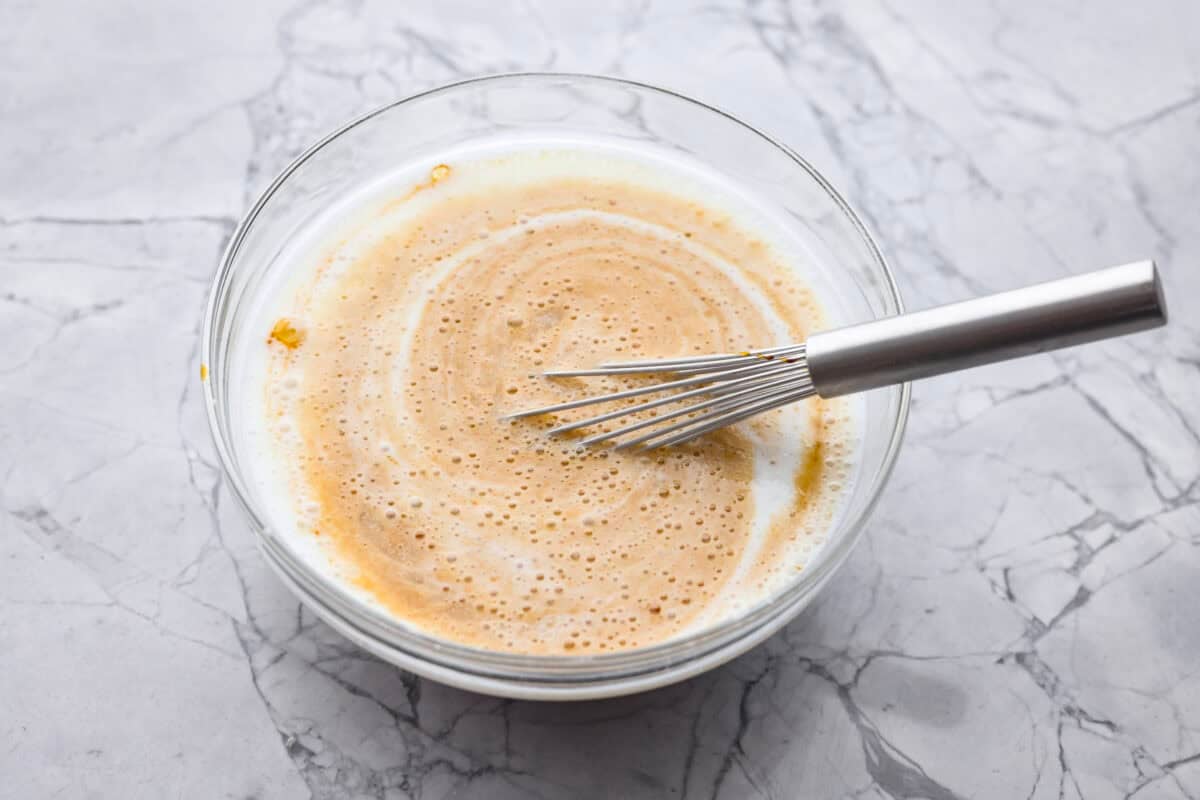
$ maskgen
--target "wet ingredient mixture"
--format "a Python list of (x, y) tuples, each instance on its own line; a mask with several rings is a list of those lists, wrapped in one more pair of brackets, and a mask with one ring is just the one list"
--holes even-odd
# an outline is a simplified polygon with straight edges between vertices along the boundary
[(632, 386), (635, 379), (546, 379), (541, 370), (621, 359), (721, 352), (798, 341), (823, 324), (822, 308), (802, 279), (803, 267), (780, 255), (754, 225), (665, 167), (618, 154), (574, 149), (529, 151), (434, 165), (329, 246), (297, 280), (263, 331), (262, 411), (272, 465), (288, 499), (297, 535), (319, 538), (342, 575), (401, 620), (427, 633), (480, 648), (526, 653), (591, 654), (649, 645), (733, 615), (793, 578), (824, 538), (849, 476), (854, 428), (847, 407), (815, 398), (680, 447), (645, 453), (577, 449), (570, 439), (547, 438), (545, 429), (594, 410), (513, 422), (502, 417), (508, 412)]

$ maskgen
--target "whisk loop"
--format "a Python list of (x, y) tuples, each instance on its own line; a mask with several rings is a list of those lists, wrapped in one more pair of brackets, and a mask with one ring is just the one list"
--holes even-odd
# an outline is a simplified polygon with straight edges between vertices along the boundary
[(684, 417), (678, 422), (615, 444), (617, 450), (638, 446), (646, 448), (683, 443), (715, 429), (816, 394), (805, 359), (805, 345), (799, 344), (724, 354), (674, 359), (607, 363), (592, 369), (548, 371), (546, 377), (659, 375), (674, 376), (675, 380), (525, 411), (510, 415), (513, 419), (566, 411), (599, 403), (614, 402), (651, 394), (681, 390), (676, 393), (551, 428), (549, 434), (560, 434), (689, 400), (697, 401), (645, 419), (582, 439), (579, 446), (593, 445)]

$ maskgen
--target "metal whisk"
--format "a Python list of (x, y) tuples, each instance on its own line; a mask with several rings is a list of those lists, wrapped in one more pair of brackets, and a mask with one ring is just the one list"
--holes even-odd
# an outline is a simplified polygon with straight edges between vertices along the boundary
[(590, 397), (512, 414), (510, 418), (528, 417), (655, 394), (663, 396), (552, 428), (550, 434), (558, 434), (681, 403), (685, 404), (580, 440), (580, 446), (615, 440), (640, 431), (647, 432), (616, 442), (616, 448), (668, 446), (683, 443), (711, 431), (810, 396), (834, 397), (1157, 327), (1168, 319), (1161, 285), (1154, 262), (1147, 260), (925, 310), (814, 334), (806, 342), (736, 353), (647, 361), (607, 363), (595, 369), (546, 371), (546, 377), (637, 375), (666, 375), (672, 380), (600, 396)]

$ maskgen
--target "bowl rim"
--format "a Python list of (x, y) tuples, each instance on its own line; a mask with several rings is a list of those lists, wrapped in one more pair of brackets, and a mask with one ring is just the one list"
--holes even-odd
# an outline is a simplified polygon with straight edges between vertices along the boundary
[[(362, 124), (401, 105), (482, 84), (572, 82), (637, 89), (685, 102), (726, 119), (785, 154), (813, 179), (856, 230), (883, 278), (882, 292), (900, 314), (904, 306), (893, 272), (861, 217), (820, 172), (787, 145), (724, 110), (680, 92), (634, 80), (586, 73), (536, 71), (491, 74), (448, 83), (384, 104), (337, 127), (301, 152), (270, 182), (242, 217), (223, 251), (211, 287), (201, 329), (200, 360), (208, 375), (202, 381), (208, 424), (222, 472), (273, 568), (281, 571), (290, 587), (384, 649), (396, 649), (409, 659), (424, 660), (444, 669), (485, 679), (537, 684), (596, 685), (665, 670), (685, 670), (688, 664), (724, 649), (739, 652), (758, 642), (754, 632), (774, 621), (774, 629), (791, 619), (844, 562), (858, 542), (891, 474), (903, 440), (910, 404), (911, 384), (901, 384), (890, 437), (863, 507), (836, 539), (827, 541), (818, 552), (817, 563), (806, 567), (794, 581), (740, 614), (692, 633), (643, 647), (609, 653), (583, 655), (519, 654), (483, 649), (446, 640), (407, 625), (381, 609), (365, 606), (337, 581), (308, 567), (270, 528), (251, 503), (222, 423), (215, 386), (223, 366), (213, 358), (221, 351), (219, 319), (238, 253), (256, 220), (283, 184), (322, 148)], [(754, 639), (738, 650), (738, 641)]]

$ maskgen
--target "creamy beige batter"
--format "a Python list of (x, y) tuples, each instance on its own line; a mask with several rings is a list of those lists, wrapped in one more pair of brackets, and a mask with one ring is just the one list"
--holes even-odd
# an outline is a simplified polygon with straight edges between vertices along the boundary
[[(638, 166), (598, 170), (578, 155), (550, 151), (435, 165), (426, 180), (395, 197), (332, 247), (263, 334), (268, 360), (263, 397), (275, 458), (284, 465), (298, 529), (327, 543), (357, 584), (400, 619), (428, 633), (487, 649), (528, 653), (587, 654), (644, 646), (714, 621), (761, 598), (801, 568), (826, 531), (846, 480), (852, 447), (846, 408), (816, 399), (676, 448), (644, 453), (576, 449), (570, 440), (546, 437), (548, 426), (597, 411), (585, 409), (559, 417), (506, 421), (504, 413), (631, 386), (633, 379), (546, 379), (541, 370), (621, 359), (729, 351), (799, 340), (822, 323), (821, 307), (791, 265), (739, 220)], [(756, 471), (784, 476), (771, 514)], [(790, 448), (770, 447), (785, 435)]]

